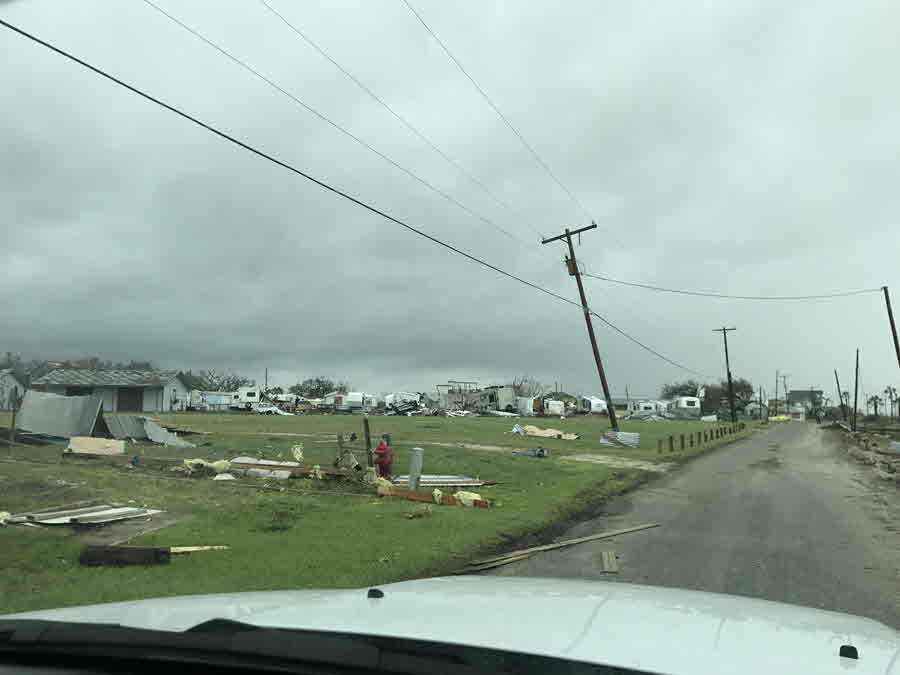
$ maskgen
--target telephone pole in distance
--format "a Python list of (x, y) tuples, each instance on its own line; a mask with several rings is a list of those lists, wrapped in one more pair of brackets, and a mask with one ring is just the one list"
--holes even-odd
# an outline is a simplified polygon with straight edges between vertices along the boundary
[(542, 244), (547, 244), (559, 240), (565, 239), (568, 246), (569, 254), (566, 260), (569, 275), (575, 277), (589, 337), (593, 353), (607, 406), (611, 427), (615, 431), (619, 431), (616, 415), (607, 380), (600, 355), (592, 323), (590, 312), (577, 263), (572, 242), (572, 235), (596, 228), (596, 222), (592, 224), (572, 231), (567, 227), (563, 234), (542, 240)]
[(730, 367), (729, 355), (727, 341), (727, 332), (737, 330), (734, 327), (730, 328), (723, 327), (719, 329), (713, 329), (713, 332), (722, 332), (723, 336), (726, 361), (726, 367), (729, 399), (731, 418), (732, 423), (736, 423), (736, 416), (734, 402), (734, 398), (732, 378)]

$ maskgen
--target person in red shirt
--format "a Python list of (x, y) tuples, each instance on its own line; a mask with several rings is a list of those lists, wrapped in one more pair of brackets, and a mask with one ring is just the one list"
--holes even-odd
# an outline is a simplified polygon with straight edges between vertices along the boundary
[(392, 467), (394, 454), (388, 442), (389, 437), (385, 434), (374, 452), (375, 454), (374, 463), (376, 467), (377, 474), (381, 477), (389, 479), (392, 475)]

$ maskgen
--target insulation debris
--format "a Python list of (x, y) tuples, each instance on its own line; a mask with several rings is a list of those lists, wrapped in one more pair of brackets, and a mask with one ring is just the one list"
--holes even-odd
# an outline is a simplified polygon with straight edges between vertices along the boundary
[(579, 438), (579, 435), (572, 433), (566, 433), (556, 429), (551, 428), (543, 429), (533, 425), (527, 425), (521, 426), (521, 432), (515, 429), (521, 425), (516, 425), (513, 429), (513, 433), (520, 433), (524, 432), (524, 435), (537, 437), (554, 438), (566, 440), (575, 440)]
[(70, 438), (65, 452), (102, 456), (119, 455), (125, 454), (125, 442), (121, 440), (76, 436)]

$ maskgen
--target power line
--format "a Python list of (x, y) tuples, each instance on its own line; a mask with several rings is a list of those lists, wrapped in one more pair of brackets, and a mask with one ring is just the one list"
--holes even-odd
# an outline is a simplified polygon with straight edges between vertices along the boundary
[[(34, 42), (151, 102), (225, 140), (245, 150), (301, 177), (332, 193), (337, 195), (438, 245), (460, 255), (497, 273), (564, 302), (580, 308), (579, 303), (511, 273), (484, 260), (437, 238), (410, 224), (379, 209), (344, 191), (325, 182), (282, 160), (255, 147), (144, 91), (68, 52), (0, 18), (0, 25)], [(592, 315), (626, 338), (669, 363), (690, 372), (697, 372), (663, 356), (620, 329), (604, 317), (592, 311)]]
[(527, 244), (510, 232), (492, 220), (479, 214), (436, 186), (400, 164), (396, 161), (370, 144), (354, 134), (276, 83), (199, 32), (173, 15), (167, 12), (151, 0), (143, 0), (143, 2), (158, 12), (244, 69), (320, 119), (392, 165), (427, 188), (458, 207), (473, 217), (488, 225), (497, 229), (511, 239), (529, 248)]
[(794, 296), (754, 296), (732, 295), (717, 293), (681, 290), (655, 286), (641, 283), (624, 281), (584, 272), (583, 275), (589, 277), (622, 285), (657, 291), (695, 296), (745, 300), (788, 301), (825, 299), (851, 296), (875, 292), (881, 292), (882, 288), (863, 289), (826, 294)]
[(445, 53), (461, 72), (467, 78), (498, 116), (515, 135), (536, 161), (550, 177), (565, 193), (587, 218), (591, 218), (590, 214), (582, 203), (574, 194), (556, 175), (533, 147), (501, 111), (484, 90), (462, 65), (445, 44), (425, 21), (408, 0), (403, 0), (404, 4), (440, 46)]
[[(487, 194), (496, 203), (518, 217), (511, 205), (494, 194), (486, 184), (471, 173), (460, 163), (451, 157), (426, 135), (392, 107), (383, 99), (336, 60), (323, 48), (289, 20), (266, 0), (259, 0), (269, 11), (305, 42), (333, 65), (359, 88), (379, 104), (412, 133), (434, 150), (434, 151)], [(537, 235), (542, 236), (526, 219), (525, 224)]]

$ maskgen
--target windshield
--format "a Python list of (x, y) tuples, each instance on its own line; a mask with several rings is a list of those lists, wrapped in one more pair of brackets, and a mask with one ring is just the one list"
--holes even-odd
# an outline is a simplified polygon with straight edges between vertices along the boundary
[[(555, 578), (715, 593), (862, 616), (900, 630), (900, 421), (900, 352), (896, 330), (898, 213), (897, 10), (874, 2), (787, 7), (757, 3), (443, 3), (436, 0), (318, 3), (145, 0), (60, 6), (47, 0), (0, 0), (0, 86), (5, 94), (0, 135), (0, 327), (0, 615), (104, 603), (227, 593), (378, 588), (424, 578), (472, 575), (485, 583), (485, 602), (513, 602), (501, 579)], [(561, 621), (571, 635), (615, 619), (600, 598), (581, 614), (550, 616), (535, 598), (516, 620)], [(428, 640), (429, 597), (444, 591), (429, 586), (408, 610)], [(478, 607), (439, 608), (478, 622)], [(211, 620), (224, 610), (213, 602), (199, 613)], [(658, 611), (704, 602), (689, 596)], [(386, 618), (370, 634), (396, 630)]]

